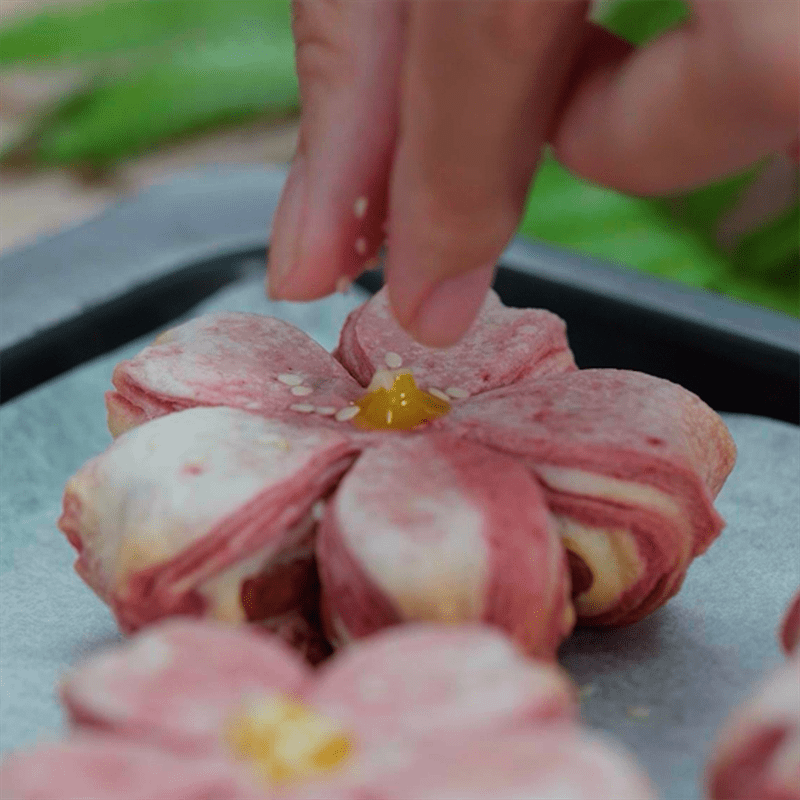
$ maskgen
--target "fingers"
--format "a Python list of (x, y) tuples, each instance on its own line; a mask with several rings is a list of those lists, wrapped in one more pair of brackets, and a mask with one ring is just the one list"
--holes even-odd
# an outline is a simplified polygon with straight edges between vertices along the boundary
[(396, 133), (398, 80), (402, 46), (402, 8), (397, 0), (347, 0), (295, 0), (293, 20), (302, 112), (298, 149), (275, 217), (268, 266), (269, 294), (275, 299), (306, 300), (332, 293), (343, 276), (355, 277), (382, 244), (389, 170)]
[(473, 321), (491, 279), (492, 267), (519, 223), (531, 177), (582, 30), (586, 4), (579, 2), (516, 2), (512, 0), (430, 0), (409, 4), (400, 103), (400, 127), (390, 189), (390, 220), (387, 277), (392, 305), (399, 322), (424, 344), (441, 347), (456, 342)]
[(633, 51), (599, 30), (592, 31), (551, 139), (558, 158), (569, 169), (601, 184), (636, 194), (661, 194), (689, 188), (743, 169), (769, 153), (787, 151), (797, 139), (800, 108), (800, 6), (791, 0), (746, 0), (738, 2), (696, 1), (693, 18), (684, 26), (664, 35), (642, 50)]

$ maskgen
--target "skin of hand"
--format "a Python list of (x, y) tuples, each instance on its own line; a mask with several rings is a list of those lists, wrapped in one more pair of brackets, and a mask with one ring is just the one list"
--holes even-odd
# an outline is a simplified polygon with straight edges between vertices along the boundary
[(386, 240), (386, 276), (393, 309), (399, 323), (424, 345), (444, 347), (454, 343), (469, 329), (491, 283), (495, 263), (517, 227), (543, 146), (550, 142), (559, 161), (579, 176), (629, 193), (652, 196), (684, 190), (744, 168), (768, 154), (797, 148), (800, 107), (800, 3), (795, 0), (696, 0), (689, 21), (638, 50), (588, 21), (588, 3), (569, 0), (294, 0), (293, 25), (302, 108), (298, 146), (274, 221), (268, 273), (270, 295), (275, 299), (308, 300), (325, 296), (361, 273)]

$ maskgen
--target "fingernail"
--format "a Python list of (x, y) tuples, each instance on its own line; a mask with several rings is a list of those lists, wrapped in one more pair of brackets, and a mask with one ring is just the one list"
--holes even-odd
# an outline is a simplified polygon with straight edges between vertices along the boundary
[(293, 162), (282, 193), (274, 218), (267, 265), (267, 291), (270, 299), (277, 300), (286, 299), (288, 287), (291, 283), (292, 276), (297, 267), (302, 241), (303, 211), (305, 204), (306, 179), (305, 160), (299, 154)]
[(457, 343), (468, 330), (474, 321), (486, 297), (487, 291), (491, 285), (494, 271), (493, 264), (464, 274), (443, 280), (433, 288), (420, 306), (409, 327), (410, 332), (419, 343), (432, 347), (446, 347)]

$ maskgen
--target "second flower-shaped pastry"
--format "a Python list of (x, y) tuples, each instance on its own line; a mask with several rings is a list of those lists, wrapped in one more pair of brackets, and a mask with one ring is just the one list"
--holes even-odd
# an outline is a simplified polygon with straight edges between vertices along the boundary
[(312, 670), (275, 638), (205, 622), (172, 620), (156, 625), (121, 646), (101, 653), (66, 677), (61, 693), (73, 727), (67, 739), (11, 755), (0, 768), (0, 796), (17, 800), (49, 798), (99, 798), (109, 800), (357, 800), (557, 798), (576, 800), (646, 800), (654, 796), (648, 780), (623, 750), (577, 725), (571, 686), (555, 667), (526, 660), (496, 630), (470, 625), (448, 630), (442, 626), (412, 625), (382, 633), (336, 656), (319, 670)]
[(61, 527), (79, 552), (78, 571), (113, 610), (126, 631), (171, 614), (203, 614), (232, 621), (263, 620), (292, 640), (313, 635), (313, 617), (320, 606), (328, 637), (340, 642), (401, 621), (486, 621), (504, 628), (531, 654), (550, 657), (577, 617), (590, 624), (629, 623), (656, 609), (678, 590), (692, 559), (706, 549), (724, 525), (711, 504), (734, 462), (734, 445), (721, 419), (692, 393), (664, 380), (624, 370), (576, 370), (561, 320), (546, 311), (505, 308), (492, 293), (468, 336), (451, 350), (430, 350), (413, 342), (393, 320), (383, 291), (350, 315), (333, 357), (290, 324), (253, 314), (220, 314), (198, 319), (165, 333), (134, 359), (118, 365), (107, 401), (111, 431), (121, 435), (108, 451), (89, 462), (67, 485)]

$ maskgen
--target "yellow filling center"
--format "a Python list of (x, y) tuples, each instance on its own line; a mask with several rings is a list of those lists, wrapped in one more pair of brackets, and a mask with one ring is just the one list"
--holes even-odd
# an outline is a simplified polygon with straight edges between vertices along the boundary
[(311, 778), (334, 768), (347, 759), (352, 750), (352, 742), (344, 730), (331, 721), (289, 697), (275, 696), (251, 705), (231, 719), (226, 732), (226, 741), (237, 756), (247, 761), (264, 780), (270, 783), (286, 783)]
[(434, 395), (418, 388), (411, 373), (407, 371), (396, 371), (382, 370), (377, 372), (370, 385), (367, 394), (355, 403), (360, 410), (354, 421), (359, 426), (372, 429), (389, 429), (408, 430), (446, 414), (450, 409), (450, 404)]

